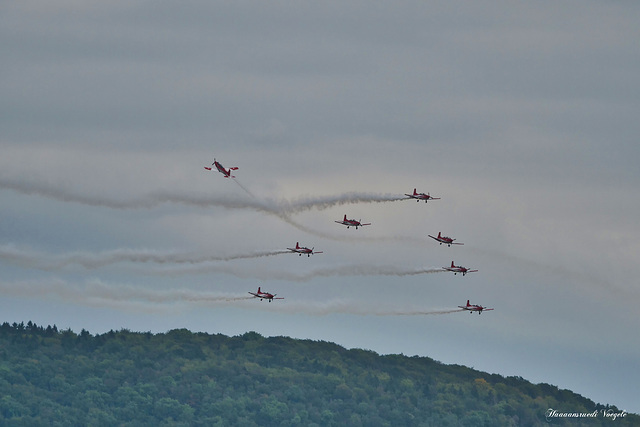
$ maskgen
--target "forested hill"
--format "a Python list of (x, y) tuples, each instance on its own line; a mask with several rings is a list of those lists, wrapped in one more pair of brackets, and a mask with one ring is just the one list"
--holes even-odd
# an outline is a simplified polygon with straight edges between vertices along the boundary
[(595, 414), (595, 418), (569, 419), (557, 416), (550, 419), (551, 425), (625, 426), (640, 425), (640, 416), (628, 414), (612, 422), (610, 415), (621, 411), (614, 407), (598, 405), (586, 398), (548, 384), (533, 385), (521, 378), (486, 374), (466, 367), (446, 365), (425, 357), (381, 356), (371, 351), (346, 349), (331, 343), (280, 337), (266, 338), (253, 332), (234, 337), (176, 330), (162, 334), (136, 333), (125, 330), (98, 335), (29, 324), (0, 325), (0, 425), (107, 426), (199, 426), (311, 425), (328, 426), (451, 426), (548, 425), (546, 417), (551, 408), (559, 414)]

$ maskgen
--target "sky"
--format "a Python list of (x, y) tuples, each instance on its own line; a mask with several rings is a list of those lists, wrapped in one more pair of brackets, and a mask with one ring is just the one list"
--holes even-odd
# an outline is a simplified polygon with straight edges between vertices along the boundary
[[(627, 1), (502, 2), (498, 1), (420, 2), (254, 2), (44, 1), (1, 2), (0, 8), (0, 322), (28, 322), (99, 333), (121, 329), (161, 332), (179, 328), (234, 336), (253, 330), (263, 335), (328, 341), (385, 354), (415, 355), (572, 390), (597, 402), (639, 413), (640, 354), (637, 268), (640, 251), (640, 167), (640, 120), (640, 4)], [(495, 309), (479, 316), (456, 310), (468, 300)], [(249, 297), (258, 287), (286, 298), (269, 303)], [(441, 270), (452, 262), (479, 270), (464, 277)], [(215, 159), (226, 167), (236, 166), (233, 179), (206, 169)], [(427, 237), (441, 232), (465, 244), (448, 248)], [(323, 253), (308, 257), (286, 252), (298, 242)], [(334, 223), (346, 216), (373, 224), (356, 230)], [(415, 189), (441, 198), (426, 203), (405, 199)]]

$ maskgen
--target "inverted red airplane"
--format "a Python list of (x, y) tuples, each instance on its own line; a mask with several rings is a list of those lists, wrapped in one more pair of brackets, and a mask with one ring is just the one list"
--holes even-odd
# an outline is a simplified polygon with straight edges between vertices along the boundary
[(469, 301), (468, 299), (467, 302), (466, 306), (457, 306), (461, 309), (470, 311), (470, 314), (473, 314), (473, 312), (479, 312), (477, 313), (481, 315), (482, 311), (488, 311), (495, 310), (492, 308), (486, 308), (480, 305), (471, 305)]
[(465, 267), (459, 266), (455, 266), (454, 262), (453, 260), (450, 267), (444, 267), (442, 268), (448, 271), (454, 272), (454, 275), (458, 273), (462, 273), (463, 276), (469, 273), (473, 272), (477, 272), (479, 270), (471, 270)]
[(299, 242), (297, 242), (295, 248), (286, 248), (294, 253), (298, 253), (300, 257), (301, 256), (306, 253), (308, 257), (313, 254), (324, 253), (321, 251), (314, 251), (314, 247), (310, 249), (306, 247), (301, 247), (299, 246)]
[(425, 194), (426, 193), (417, 193), (416, 188), (414, 188), (413, 194), (404, 194), (410, 198), (415, 199), (416, 199), (418, 203), (419, 201), (424, 200), (426, 204), (429, 200), (439, 200), (440, 198), (431, 197), (429, 193)]
[(361, 221), (359, 221), (352, 219), (347, 219), (347, 217), (345, 213), (343, 221), (334, 221), (337, 223), (347, 226), (348, 229), (350, 226), (354, 226), (356, 228), (371, 225), (371, 223), (361, 223)]
[(278, 294), (273, 294), (266, 292), (262, 292), (260, 287), (258, 287), (257, 293), (249, 292), (247, 292), (255, 297), (260, 298), (260, 300), (266, 299), (270, 302), (274, 299), (285, 299), (282, 297), (277, 297), (279, 298), (274, 297)]
[(437, 237), (431, 236), (433, 235), (427, 235), (430, 237), (438, 241), (442, 245), (443, 243), (448, 245), (449, 247), (453, 244), (454, 245), (465, 245), (462, 243), (454, 243), (455, 239), (449, 238), (451, 237), (443, 236), (442, 237), (441, 232), (439, 232)]
[[(221, 173), (227, 178), (232, 177), (230, 178), (235, 178), (235, 176), (232, 176), (231, 173), (232, 170), (237, 170), (240, 168), (236, 167), (231, 167), (227, 169), (226, 169), (218, 162), (217, 162), (214, 157), (214, 161), (211, 166), (215, 166), (220, 173)], [(213, 169), (210, 167), (203, 167), (207, 170), (211, 171)]]

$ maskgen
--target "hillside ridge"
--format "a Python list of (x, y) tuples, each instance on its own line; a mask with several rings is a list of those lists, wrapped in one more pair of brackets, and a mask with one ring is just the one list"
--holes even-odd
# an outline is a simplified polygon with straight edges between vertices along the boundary
[(549, 384), (533, 384), (520, 377), (505, 377), (458, 365), (447, 365), (424, 356), (380, 355), (370, 350), (348, 349), (331, 342), (296, 339), (282, 336), (264, 337), (254, 331), (231, 337), (176, 328), (165, 333), (133, 332), (126, 329), (93, 335), (84, 329), (79, 333), (50, 326), (4, 322), (0, 330), (0, 425), (243, 425), (247, 426), (342, 425), (364, 426), (385, 425), (429, 426), (444, 425), (538, 425), (583, 422), (589, 426), (608, 425), (615, 416), (616, 426), (640, 425), (640, 416), (626, 413), (614, 406), (598, 404), (587, 398)]

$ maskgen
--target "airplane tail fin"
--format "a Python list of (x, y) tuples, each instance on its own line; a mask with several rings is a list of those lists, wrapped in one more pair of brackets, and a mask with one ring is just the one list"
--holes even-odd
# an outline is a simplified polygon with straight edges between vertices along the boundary
[(414, 188), (413, 195), (417, 195), (417, 188)]
[(467, 300), (467, 307), (471, 306), (470, 305), (470, 300)]
[(454, 261), (452, 261), (451, 265), (452, 269), (454, 266), (455, 268)]
[(259, 293), (257, 294), (261, 293), (261, 287), (258, 287), (257, 293)]
[(300, 249), (299, 244), (299, 242), (296, 242), (296, 249)]
[(345, 213), (344, 217), (344, 221), (347, 221), (347, 216)]
[(441, 238), (441, 233), (439, 230), (438, 237), (439, 238)]

